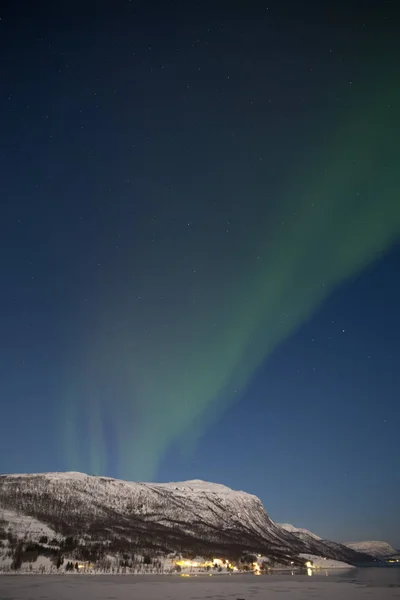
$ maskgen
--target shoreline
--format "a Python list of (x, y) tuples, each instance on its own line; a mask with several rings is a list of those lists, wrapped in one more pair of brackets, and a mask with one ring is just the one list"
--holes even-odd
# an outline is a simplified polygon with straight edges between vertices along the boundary
[[(139, 573), (129, 572), (121, 573), (101, 571), (83, 571), (79, 572), (63, 571), (46, 571), (42, 572), (38, 571), (0, 571), (0, 576), (45, 576), (43, 577), (54, 576), (61, 577), (66, 576), (73, 577), (95, 576), (126, 577), (165, 577), (178, 579), (183, 578), (209, 578), (214, 577), (218, 578), (223, 577), (238, 577), (240, 576), (261, 578), (270, 577), (275, 574), (289, 575), (301, 577), (310, 577), (306, 569), (303, 571), (291, 569), (277, 569), (275, 568), (266, 573), (257, 573), (242, 571), (230, 573), (225, 572), (209, 573), (205, 572), (197, 573), (190, 572), (178, 573), (159, 572)], [(346, 567), (318, 568), (312, 569), (312, 577), (326, 572), (337, 572), (363, 568), (350, 565)], [(371, 569), (376, 567), (367, 567)]]

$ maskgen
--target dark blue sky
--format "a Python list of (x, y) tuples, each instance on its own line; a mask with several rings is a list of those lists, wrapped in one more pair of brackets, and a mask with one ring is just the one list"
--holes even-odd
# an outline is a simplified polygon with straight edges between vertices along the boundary
[[(398, 467), (400, 288), (398, 154), (392, 120), (390, 141), (380, 119), (368, 120), (368, 107), (378, 98), (387, 113), (399, 103), (399, 86), (390, 87), (390, 74), (398, 55), (394, 2), (298, 3), (287, 0), (279, 3), (202, 2), (185, 7), (176, 2), (65, 3), (11, 4), (0, 13), (1, 92), (0, 321), (0, 472), (31, 472), (71, 469), (116, 476), (166, 481), (198, 478), (220, 482), (259, 495), (272, 518), (308, 528), (331, 539), (384, 539), (400, 546), (398, 507), (400, 480)], [(304, 216), (310, 196), (327, 199), (317, 218)], [(292, 237), (281, 230), (289, 220), (300, 248), (292, 252)], [(346, 126), (361, 119), (354, 139), (346, 140)], [(333, 170), (330, 190), (317, 173)], [(365, 160), (365, 146), (376, 149), (379, 158)], [(237, 344), (239, 359), (224, 359)], [(334, 152), (324, 166), (318, 157)], [(185, 394), (173, 400), (182, 383)], [(347, 163), (361, 167), (349, 174)]]
[(191, 477), (195, 471), (203, 479), (220, 480), (233, 487), (241, 487), (261, 497), (273, 518), (280, 522), (289, 521), (311, 529), (320, 535), (343, 541), (362, 538), (387, 539), (398, 545), (399, 534), (396, 513), (400, 489), (398, 470), (398, 439), (399, 409), (397, 400), (400, 383), (398, 337), (400, 318), (398, 309), (400, 288), (394, 277), (400, 261), (400, 248), (397, 247), (383, 260), (352, 281), (344, 284), (300, 330), (280, 346), (255, 377), (245, 395), (204, 436), (195, 455), (189, 461), (176, 447), (165, 459), (160, 473), (174, 479)]

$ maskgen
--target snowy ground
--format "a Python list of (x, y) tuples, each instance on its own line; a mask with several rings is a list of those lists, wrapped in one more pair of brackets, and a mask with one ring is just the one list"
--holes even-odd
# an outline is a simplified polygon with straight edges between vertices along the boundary
[(0, 521), (2, 520), (7, 523), (7, 530), (11, 532), (18, 537), (22, 537), (29, 536), (29, 540), (37, 541), (40, 537), (44, 535), (51, 539), (60, 537), (53, 530), (43, 523), (38, 521), (32, 517), (20, 514), (19, 513), (1, 508), (0, 511)]
[(80, 576), (10, 576), (2, 575), (0, 579), (0, 600), (162, 600), (309, 600), (313, 599), (324, 600), (386, 600), (400, 597), (400, 587), (390, 588), (369, 587), (343, 582), (325, 581), (315, 578), (304, 578), (300, 580), (276, 580), (272, 577), (212, 577), (195, 577), (191, 578), (150, 576), (146, 577)]
[(343, 562), (323, 558), (310, 554), (300, 554), (299, 556), (307, 561), (311, 561), (314, 569), (319, 569), (352, 569), (356, 567)]

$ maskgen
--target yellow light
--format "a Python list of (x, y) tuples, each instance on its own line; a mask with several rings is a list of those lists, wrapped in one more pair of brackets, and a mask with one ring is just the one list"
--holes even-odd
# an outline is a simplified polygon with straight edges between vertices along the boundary
[(254, 562), (253, 565), (254, 570), (254, 574), (255, 574), (259, 575), (260, 573), (260, 567), (258, 563), (256, 562)]
[(221, 559), (215, 558), (213, 560), (213, 564), (218, 564), (216, 565), (220, 566), (225, 562)]
[(305, 566), (310, 569), (312, 568), (312, 563), (309, 561), (307, 561)]
[(187, 560), (180, 560), (175, 563), (175, 564), (182, 567), (195, 567), (199, 566), (199, 563), (195, 561)]
[(307, 574), (308, 576), (312, 576), (312, 570), (311, 568), (307, 568)]

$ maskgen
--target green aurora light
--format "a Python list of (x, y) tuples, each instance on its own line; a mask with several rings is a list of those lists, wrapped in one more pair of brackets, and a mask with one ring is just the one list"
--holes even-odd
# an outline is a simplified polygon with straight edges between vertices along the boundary
[[(133, 302), (130, 281), (110, 285), (104, 295), (102, 309), (93, 318), (85, 345), (84, 372), (66, 400), (66, 449), (69, 468), (81, 468), (84, 461), (79, 446), (78, 423), (83, 413), (89, 415), (89, 468), (92, 473), (103, 473), (108, 463), (108, 449), (104, 434), (104, 418), (114, 432), (120, 476), (139, 480), (154, 478), (161, 458), (170, 445), (189, 433), (192, 439), (245, 388), (257, 368), (279, 344), (301, 325), (337, 287), (383, 255), (398, 240), (400, 232), (399, 157), (396, 132), (400, 132), (398, 112), (393, 108), (399, 101), (398, 89), (390, 82), (379, 87), (376, 97), (353, 107), (315, 150), (312, 160), (294, 170), (273, 219), (255, 224), (254, 230), (241, 232), (239, 242), (227, 251), (234, 253), (231, 268), (224, 268), (211, 234), (200, 233), (195, 250), (186, 248), (183, 241), (165, 238), (153, 249), (149, 248), (139, 268), (142, 278), (141, 301)], [(196, 267), (192, 284), (182, 283), (191, 275), (193, 263)], [(160, 291), (165, 290), (165, 297), (160, 301)]]

